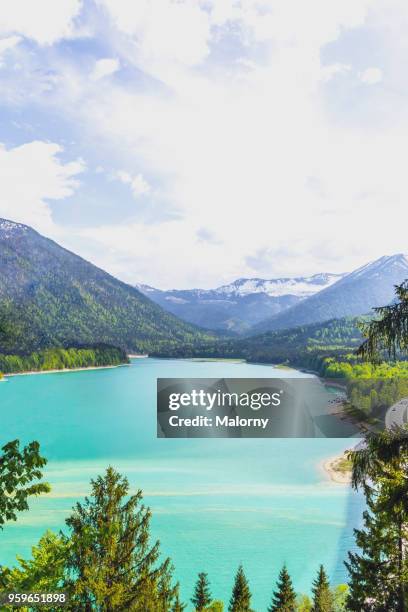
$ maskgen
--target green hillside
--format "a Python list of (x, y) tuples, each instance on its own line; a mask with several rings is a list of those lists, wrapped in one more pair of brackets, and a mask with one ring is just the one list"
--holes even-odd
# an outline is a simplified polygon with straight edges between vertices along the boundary
[(362, 318), (351, 318), (333, 319), (324, 323), (318, 323), (300, 326), (289, 330), (271, 332), (248, 338), (237, 343), (237, 347), (248, 360), (260, 362), (287, 363), (294, 366), (305, 367), (318, 370), (322, 359), (328, 356), (341, 358), (353, 352), (360, 345), (362, 338), (358, 325)]
[(252, 333), (260, 333), (272, 330), (292, 329), (298, 326), (327, 321), (334, 318), (353, 317), (371, 313), (373, 308), (390, 303), (394, 298), (395, 285), (399, 284), (408, 278), (408, 258), (402, 254), (397, 254), (392, 256), (384, 256), (352, 272), (328, 287), (282, 312), (258, 324), (252, 328)]
[(296, 367), (309, 368), (317, 371), (321, 370), (324, 360), (328, 357), (335, 357), (341, 360), (355, 360), (354, 350), (360, 345), (362, 338), (358, 325), (367, 318), (360, 317), (356, 318), (335, 319), (322, 323), (300, 326), (289, 330), (269, 332), (251, 337), (238, 339), (234, 338), (213, 340), (191, 347), (169, 350), (165, 347), (161, 350), (154, 352), (159, 356), (240, 358), (253, 362), (280, 364), (286, 364)]
[(36, 350), (57, 346), (70, 347), (103, 343), (120, 347), (129, 352), (150, 352), (182, 346), (187, 350), (199, 342), (205, 342), (211, 339), (210, 335), (164, 311), (133, 287), (116, 279), (107, 273), (24, 225), (0, 219), (0, 353), (30, 353)]
[(129, 362), (126, 353), (121, 349), (104, 345), (100, 345), (92, 347), (72, 348), (65, 349), (61, 348), (54, 348), (46, 349), (34, 352), (29, 355), (6, 355), (0, 354), (0, 370), (2, 374), (37, 371), (44, 372), (55, 370), (60, 370), (80, 368), (114, 366), (124, 364)]

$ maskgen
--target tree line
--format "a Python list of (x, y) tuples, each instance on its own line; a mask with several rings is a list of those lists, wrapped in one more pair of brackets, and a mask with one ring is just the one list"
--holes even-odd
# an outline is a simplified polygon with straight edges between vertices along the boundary
[[(66, 530), (57, 534), (47, 531), (32, 552), (32, 558), (28, 560), (18, 558), (18, 567), (0, 567), (0, 589), (4, 591), (65, 591), (70, 598), (65, 610), (92, 612), (182, 612), (186, 606), (181, 600), (179, 585), (174, 579), (174, 568), (169, 558), (161, 559), (159, 541), (152, 542), (150, 532), (151, 512), (144, 506), (141, 490), (129, 496), (129, 482), (110, 466), (103, 475), (91, 481), (91, 495), (75, 505), (71, 514), (66, 520)], [(408, 608), (408, 444), (408, 427), (404, 426), (368, 435), (363, 445), (349, 452), (348, 458), (352, 466), (352, 487), (363, 490), (367, 507), (363, 515), (363, 527), (354, 531), (358, 549), (349, 553), (346, 565), (349, 577), (348, 589), (341, 603), (343, 609), (353, 612), (406, 612)], [(38, 442), (33, 442), (22, 449), (17, 439), (4, 446), (0, 455), (0, 530), (8, 520), (17, 520), (18, 512), (27, 510), (29, 498), (49, 491), (49, 484), (42, 481), (42, 470), (47, 461), (41, 456)], [(395, 358), (397, 351), (406, 351), (408, 346), (408, 286), (405, 282), (397, 293), (398, 302), (377, 310), (382, 319), (371, 321), (365, 329), (365, 340), (360, 349), (361, 356), (375, 362), (383, 350)], [(290, 575), (285, 565), (281, 570), (268, 612), (335, 612), (336, 601), (324, 568), (320, 567), (312, 589), (312, 600), (297, 600)], [(229, 612), (252, 612), (250, 586), (241, 565), (236, 573), (228, 608)], [(199, 574), (191, 600), (197, 612), (222, 610), (222, 602), (212, 600), (207, 574)], [(31, 604), (31, 610), (41, 609)]]
[[(347, 585), (340, 585), (332, 590), (330, 586), (329, 579), (322, 564), (319, 568), (311, 589), (312, 595), (311, 599), (308, 595), (297, 595), (286, 565), (283, 565), (278, 577), (275, 589), (272, 594), (271, 602), (267, 609), (268, 612), (341, 612), (345, 610), (348, 589)], [(253, 612), (251, 605), (252, 593), (242, 565), (240, 565), (236, 573), (228, 606), (228, 612)], [(207, 573), (201, 572), (198, 577), (191, 601), (196, 612), (224, 612), (224, 603), (219, 600), (212, 600), (210, 585)]]
[(325, 362), (324, 376), (330, 379), (335, 379), (341, 382), (347, 392), (347, 399), (351, 408), (359, 412), (363, 418), (368, 418), (378, 419), (379, 423), (383, 423), (386, 410), (401, 399), (408, 396), (408, 361), (385, 363), (359, 363), (339, 362), (335, 359), (329, 357)]
[(100, 344), (89, 347), (65, 348), (51, 348), (33, 352), (28, 355), (8, 355), (0, 354), (0, 371), (3, 373), (14, 373), (30, 371), (44, 371), (92, 367), (98, 367), (112, 365), (118, 365), (130, 362), (125, 352), (121, 348)]
[[(144, 504), (141, 490), (130, 496), (128, 480), (109, 466), (104, 474), (91, 481), (91, 494), (81, 502), (77, 502), (66, 522), (66, 529), (58, 533), (47, 531), (33, 548), (31, 559), (18, 558), (17, 567), (0, 567), (0, 591), (47, 592), (64, 592), (70, 598), (65, 610), (112, 612), (182, 612), (187, 604), (181, 601), (179, 584), (174, 580), (174, 566), (169, 558), (161, 558), (159, 541), (152, 541), (150, 531), (151, 511)], [(408, 537), (408, 429), (402, 428), (370, 435), (363, 447), (349, 452), (353, 487), (363, 489), (367, 503), (363, 528), (355, 530), (358, 552), (350, 552), (346, 564), (349, 575), (348, 587), (331, 588), (324, 566), (320, 567), (311, 589), (312, 597), (297, 595), (286, 565), (281, 569), (267, 612), (337, 612), (349, 610), (359, 612), (406, 612), (408, 601), (408, 559), (405, 543)], [(21, 449), (17, 439), (4, 446), (0, 455), (0, 530), (9, 520), (16, 520), (19, 512), (27, 510), (29, 498), (49, 491), (50, 487), (41, 477), (46, 462), (36, 441)], [(241, 565), (236, 572), (227, 612), (253, 612), (251, 588)], [(213, 600), (207, 574), (203, 571), (198, 577), (191, 600), (196, 612), (222, 612), (224, 602)], [(31, 604), (29, 610), (42, 609)]]

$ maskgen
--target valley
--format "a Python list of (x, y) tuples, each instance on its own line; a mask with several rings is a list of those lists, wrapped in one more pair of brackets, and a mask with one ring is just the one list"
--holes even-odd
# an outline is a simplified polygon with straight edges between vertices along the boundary
[[(408, 259), (403, 255), (384, 256), (348, 274), (323, 273), (305, 277), (266, 279), (240, 279), (212, 290), (195, 289), (162, 291), (145, 285), (132, 286), (119, 280), (24, 225), (3, 219), (0, 223), (0, 368), (6, 372), (71, 367), (84, 365), (75, 351), (88, 350), (85, 366), (126, 361), (126, 354), (145, 354), (165, 358), (245, 359), (249, 362), (283, 364), (324, 374), (329, 360), (354, 363), (356, 350), (363, 340), (362, 328), (372, 316), (374, 307), (392, 302), (394, 287), (408, 276)], [(105, 347), (103, 359), (92, 352), (96, 347)], [(71, 356), (62, 353), (51, 355), (50, 350), (71, 350)], [(93, 364), (88, 355), (95, 355)]]
[(250, 333), (253, 326), (273, 316), (285, 311), (324, 288), (330, 286), (345, 275), (339, 274), (316, 274), (308, 277), (280, 278), (266, 280), (258, 278), (241, 278), (228, 285), (224, 285), (215, 289), (167, 290), (160, 290), (143, 284), (135, 285), (139, 290), (166, 310), (191, 323), (221, 332), (241, 334)]

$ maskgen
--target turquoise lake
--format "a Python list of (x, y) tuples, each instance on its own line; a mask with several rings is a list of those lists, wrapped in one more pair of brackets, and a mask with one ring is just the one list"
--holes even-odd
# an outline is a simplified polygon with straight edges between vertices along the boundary
[(156, 439), (156, 377), (279, 377), (308, 376), (299, 372), (243, 363), (146, 359), (134, 359), (130, 366), (108, 369), (11, 377), (0, 385), (0, 445), (18, 437), (23, 443), (37, 439), (47, 460), (46, 477), (52, 487), (51, 495), (31, 502), (29, 512), (20, 514), (17, 523), (8, 524), (0, 534), (0, 563), (13, 564), (16, 554), (29, 557), (31, 547), (48, 527), (58, 531), (75, 502), (89, 492), (89, 480), (111, 465), (127, 476), (133, 489), (141, 488), (153, 513), (152, 536), (160, 540), (162, 552), (172, 558), (184, 601), (190, 600), (197, 572), (208, 571), (213, 597), (228, 602), (236, 567), (242, 562), (250, 583), (255, 611), (266, 610), (280, 568), (285, 561), (298, 592), (308, 592), (320, 562), (326, 566), (333, 584), (346, 582), (344, 563), (348, 550), (354, 549), (353, 527), (360, 525), (363, 499), (347, 486), (334, 483), (327, 478), (320, 465), (325, 458), (339, 454), (356, 443), (346, 439)]

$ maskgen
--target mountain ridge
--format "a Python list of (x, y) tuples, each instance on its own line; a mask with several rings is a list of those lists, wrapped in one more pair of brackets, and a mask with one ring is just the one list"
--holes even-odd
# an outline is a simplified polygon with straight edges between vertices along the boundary
[(339, 274), (321, 273), (310, 276), (287, 277), (271, 279), (249, 278), (240, 278), (227, 285), (223, 285), (214, 289), (181, 289), (161, 290), (145, 284), (135, 285), (140, 291), (164, 308), (183, 319), (199, 326), (220, 331), (233, 331), (239, 333), (248, 332), (252, 326), (270, 316), (283, 311), (325, 287), (330, 285), (345, 275)]
[(246, 295), (256, 293), (265, 293), (270, 296), (279, 297), (285, 295), (294, 295), (300, 297), (305, 297), (318, 291), (323, 287), (329, 286), (345, 274), (319, 273), (309, 276), (285, 277), (280, 277), (268, 279), (264, 279), (256, 277), (252, 278), (239, 278), (229, 284), (220, 286), (214, 290), (218, 293), (238, 295)]
[(172, 345), (187, 344), (209, 337), (205, 332), (165, 311), (132, 286), (121, 281), (26, 225), (0, 218), (0, 313), (3, 320), (13, 326), (13, 334), (0, 337), (0, 349), (4, 352), (25, 352), (55, 346), (73, 346), (81, 344), (108, 343), (133, 352), (149, 352), (164, 344)]
[(303, 325), (321, 322), (329, 319), (363, 315), (372, 313), (373, 308), (390, 303), (394, 297), (394, 288), (408, 277), (408, 257), (402, 253), (389, 256), (383, 256), (362, 266), (350, 273), (344, 276), (335, 283), (283, 312), (254, 326), (250, 331), (255, 334), (267, 331), (288, 329)]

